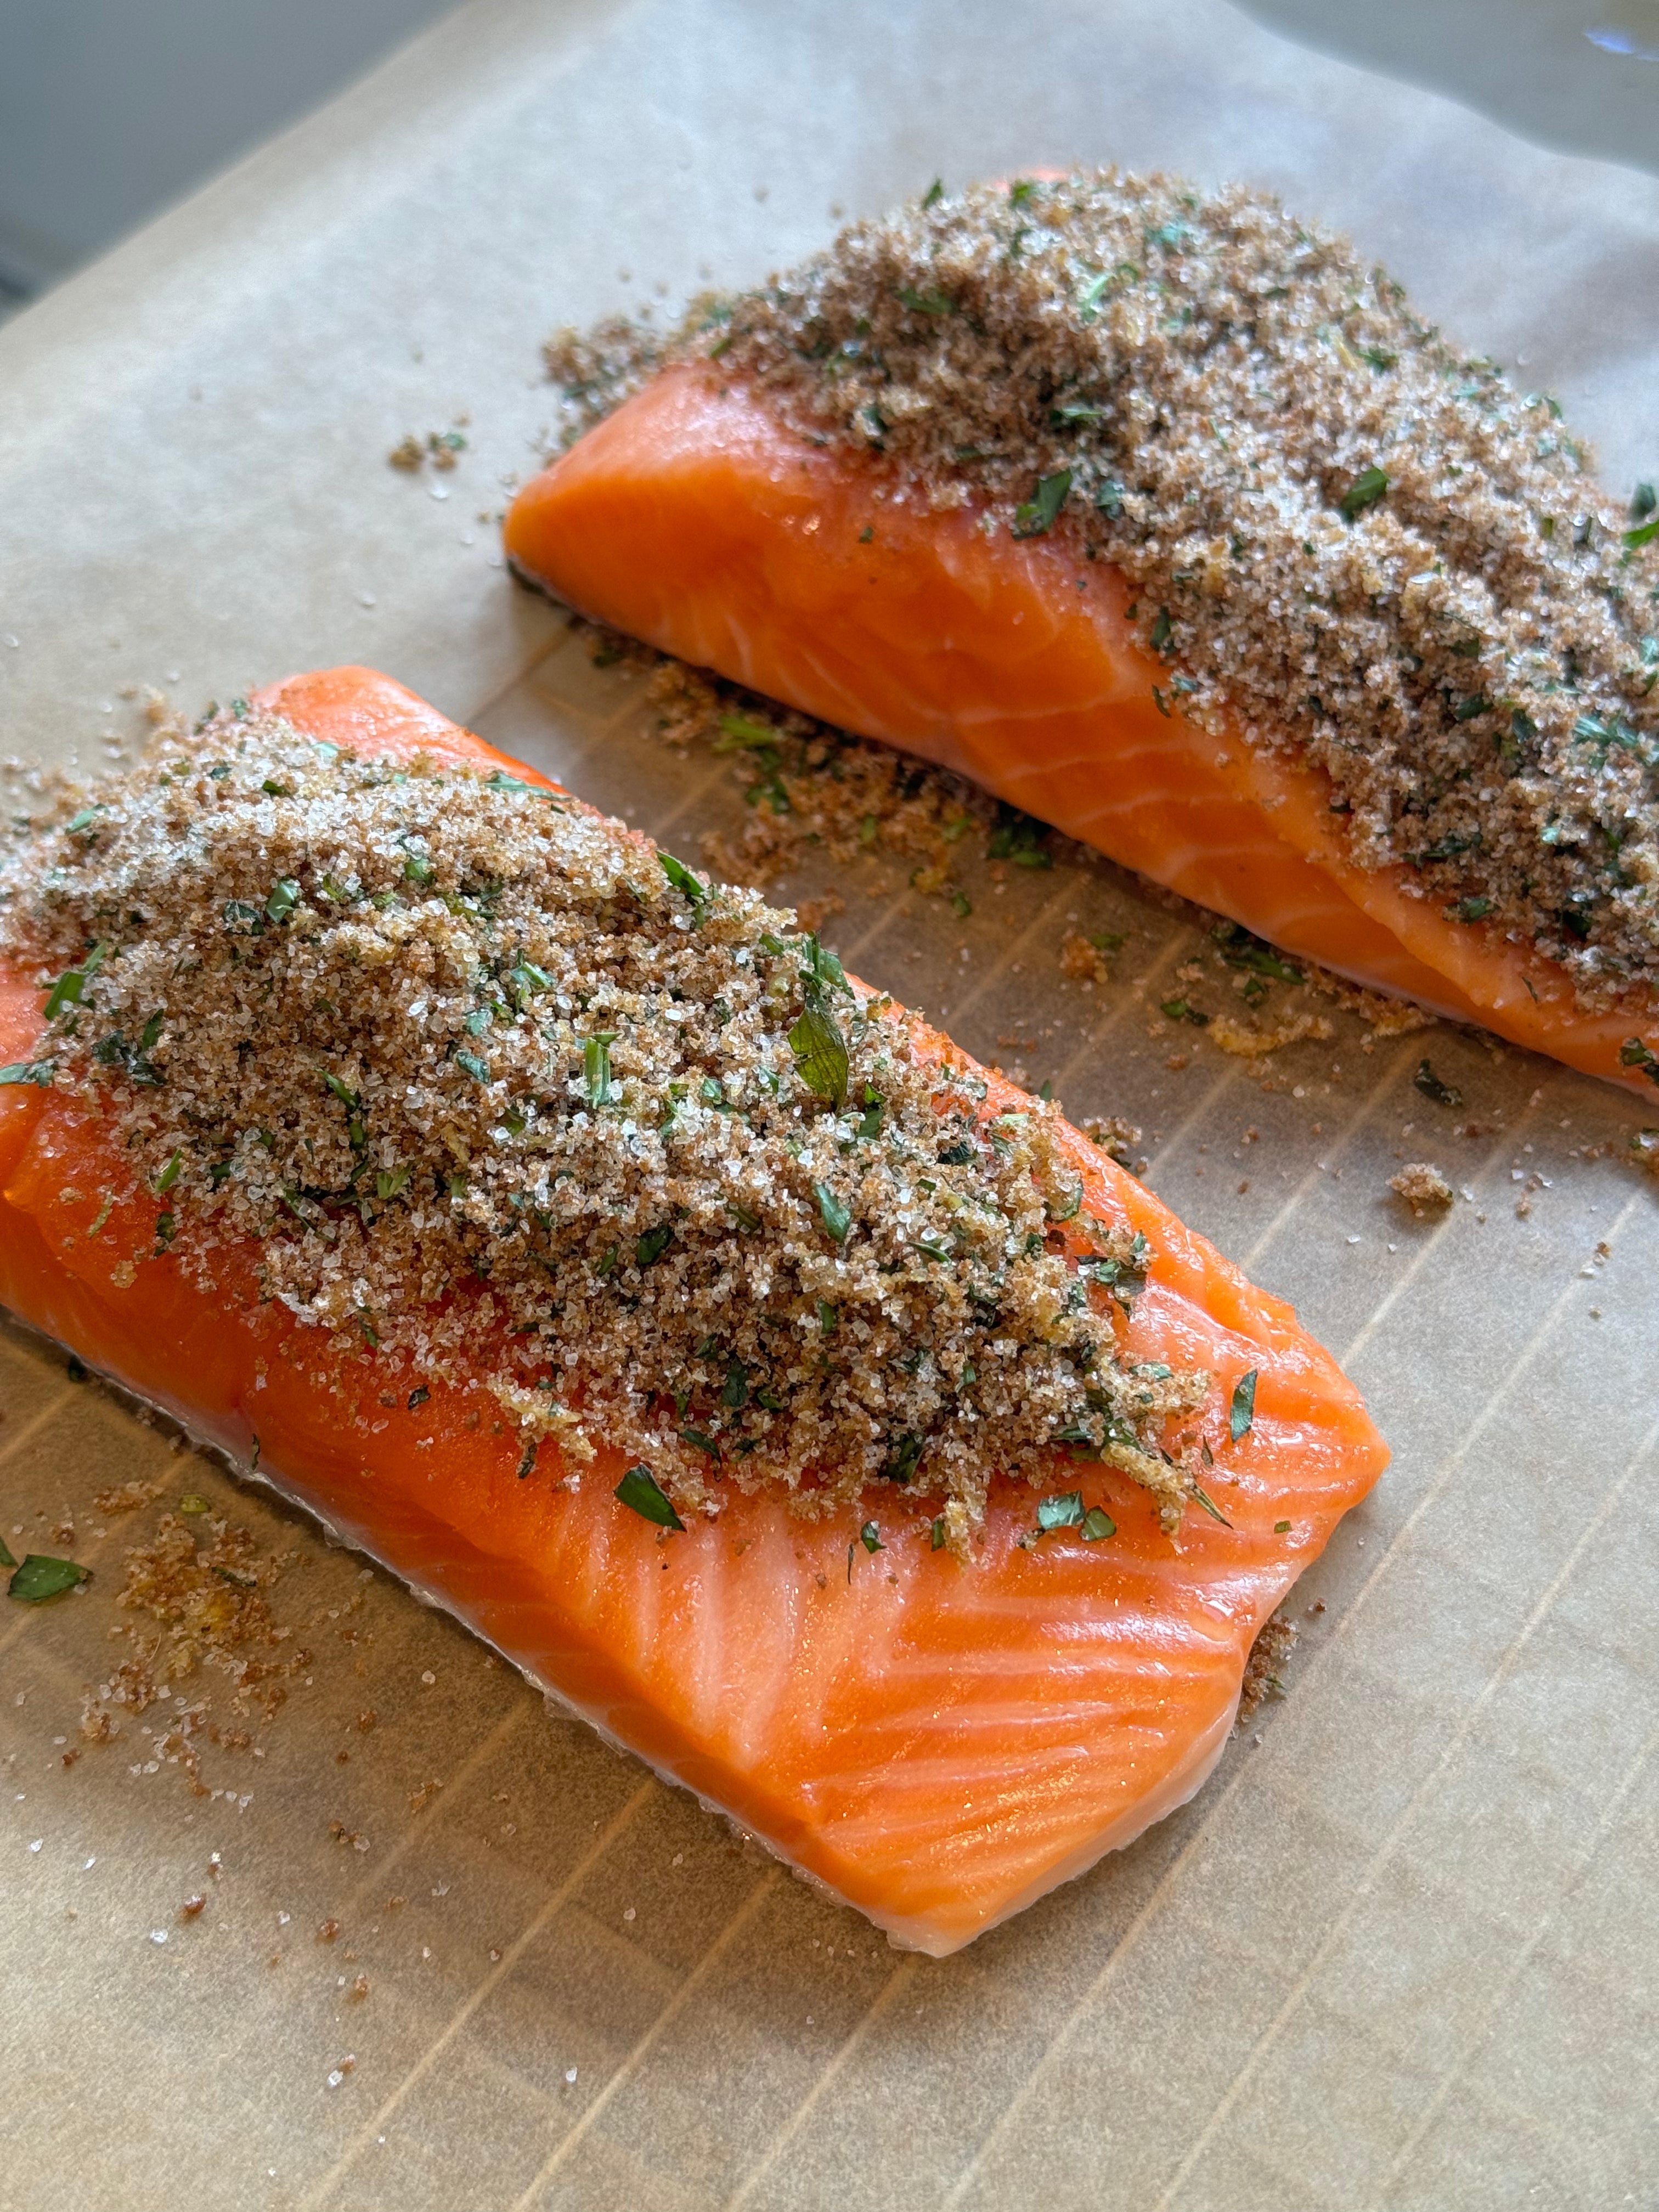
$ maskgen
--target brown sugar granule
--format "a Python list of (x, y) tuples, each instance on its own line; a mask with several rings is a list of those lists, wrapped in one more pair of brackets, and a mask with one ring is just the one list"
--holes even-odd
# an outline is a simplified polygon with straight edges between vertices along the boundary
[(1060, 973), (1070, 980), (1103, 984), (1110, 980), (1110, 955), (1116, 944), (1073, 929), (1066, 931), (1060, 946), (1059, 964)]
[[(985, 1083), (957, 1061), (924, 1062), (908, 1018), (853, 988), (820, 940), (752, 892), (706, 884), (622, 825), (508, 775), (360, 760), (239, 702), (191, 732), (163, 732), (142, 763), (61, 805), (4, 871), (0, 943), (41, 976), (77, 975), (36, 1052), (44, 1077), (104, 1114), (127, 1178), (106, 1197), (206, 1291), (218, 1289), (226, 1251), (258, 1251), (258, 1294), (280, 1299), (302, 1324), (290, 1357), (368, 1428), (391, 1361), (489, 1395), (463, 1424), (519, 1437), (526, 1480), (552, 1437), (574, 1482), (596, 1431), (648, 1466), (684, 1506), (714, 1510), (728, 1487), (786, 1486), (800, 1510), (825, 1511), (878, 1480), (960, 1504), (975, 1523), (993, 1469), (1046, 1480), (1059, 1447), (1108, 1459), (1150, 1488), (1172, 1528), (1191, 1497), (1190, 1449), (1165, 1441), (1206, 1396), (1209, 1378), (1122, 1359), (1123, 1315), (1158, 1255), (1089, 1214), (1048, 1103), (993, 1114)], [(169, 1516), (153, 1567), (174, 1640), (225, 1608), (258, 1614), (264, 1571), (227, 1534), (207, 1556)]]
[(1235, 1726), (1242, 1729), (1255, 1718), (1263, 1703), (1270, 1698), (1281, 1698), (1286, 1693), (1282, 1669), (1297, 1642), (1298, 1632), (1291, 1620), (1277, 1612), (1262, 1625), (1247, 1660)]
[(1420, 1219), (1443, 1212), (1453, 1204), (1454, 1190), (1439, 1170), (1430, 1162), (1409, 1163), (1389, 1180), (1389, 1188), (1409, 1206), (1413, 1216)]
[(172, 1698), (169, 1728), (153, 1740), (153, 1756), (180, 1767), (196, 1794), (206, 1794), (200, 1771), (203, 1743), (233, 1752), (250, 1747), (247, 1731), (220, 1723), (205, 1693), (173, 1697), (173, 1686), (208, 1668), (229, 1680), (229, 1711), (241, 1718), (253, 1712), (268, 1719), (286, 1702), (292, 1680), (310, 1661), (271, 1611), (269, 1594), (288, 1563), (288, 1554), (262, 1554), (250, 1532), (223, 1522), (189, 1522), (167, 1513), (150, 1538), (127, 1549), (118, 1606), (139, 1620), (121, 1632), (133, 1638), (139, 1649), (83, 1693), (81, 1732), (88, 1742), (106, 1743), (119, 1732), (121, 1714), (141, 1715)]
[(1659, 975), (1659, 528), (1631, 519), (1595, 484), (1589, 455), (1547, 395), (1518, 390), (1492, 361), (1466, 356), (1413, 314), (1400, 286), (1343, 242), (1256, 192), (1108, 171), (943, 194), (845, 229), (829, 249), (750, 295), (695, 307), (672, 342), (611, 328), (581, 348), (567, 337), (549, 356), (578, 430), (669, 358), (707, 361), (711, 377), (751, 385), (805, 438), (877, 462), (882, 497), (931, 508), (969, 507), (990, 532), (1055, 536), (1075, 551), (1086, 590), (1103, 562), (1127, 578), (1141, 634), (1168, 669), (1158, 704), (1226, 740), (1304, 760), (1325, 775), (1348, 859), (1363, 867), (1401, 866), (1406, 890), (1475, 932), (1533, 948), (1568, 969), (1581, 1002), (1649, 1018)]

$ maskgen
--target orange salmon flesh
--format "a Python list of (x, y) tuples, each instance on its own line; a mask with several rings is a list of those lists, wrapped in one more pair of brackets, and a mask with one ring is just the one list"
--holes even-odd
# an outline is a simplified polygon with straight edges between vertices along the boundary
[(1132, 589), (1109, 563), (1085, 563), (1062, 537), (988, 536), (971, 507), (936, 513), (888, 495), (878, 465), (813, 446), (780, 422), (757, 395), (692, 362), (664, 369), (519, 493), (507, 520), (506, 548), (519, 573), (586, 615), (836, 725), (941, 763), (1030, 813), (1305, 958), (1630, 1088), (1652, 1103), (1652, 1085), (1619, 1057), (1640, 1017), (1581, 1008), (1566, 970), (1486, 926), (1450, 921), (1400, 867), (1364, 870), (1345, 858), (1323, 773), (1200, 729), (1154, 690), (1169, 680), (1126, 617)]
[[(1055, 1460), (1054, 1483), (1107, 1510), (1117, 1534), (1092, 1543), (1068, 1527), (1029, 1544), (1036, 1498), (1024, 1483), (998, 1482), (971, 1565), (932, 1547), (924, 1512), (883, 1486), (884, 1549), (868, 1554), (851, 1518), (800, 1520), (774, 1494), (738, 1497), (677, 1534), (659, 1531), (612, 1496), (627, 1462), (600, 1439), (577, 1485), (549, 1440), (533, 1480), (519, 1480), (520, 1438), (477, 1415), (478, 1395), (303, 1327), (283, 1304), (257, 1303), (257, 1247), (219, 1258), (211, 1292), (155, 1248), (157, 1201), (131, 1182), (99, 1106), (71, 1093), (16, 1085), (0, 1091), (0, 1301), (183, 1424), (459, 1617), (565, 1706), (725, 1814), (906, 1946), (945, 1954), (1085, 1869), (1194, 1794), (1221, 1754), (1255, 1633), (1388, 1457), (1356, 1391), (1282, 1302), (1263, 1293), (1077, 1131), (1062, 1133), (1091, 1214), (1146, 1236), (1152, 1257), (1121, 1345), (1129, 1358), (1212, 1370), (1224, 1413), (1238, 1379), (1256, 1370), (1254, 1425), (1218, 1456), (1210, 1489), (1230, 1528), (1194, 1509), (1171, 1542), (1147, 1493), (1115, 1470)], [(383, 675), (350, 667), (294, 678), (261, 698), (304, 732), (349, 750), (548, 781), (463, 732)], [(27, 1059), (41, 1030), (41, 995), (16, 969), (0, 970), (0, 1060)], [(1031, 1103), (992, 1076), (988, 1113)], [(407, 1409), (410, 1388), (429, 1380), (429, 1397)]]

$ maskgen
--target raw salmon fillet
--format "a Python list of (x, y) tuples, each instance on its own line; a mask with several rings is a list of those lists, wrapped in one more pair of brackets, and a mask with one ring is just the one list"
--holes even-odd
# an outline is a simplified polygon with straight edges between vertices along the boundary
[(785, 426), (755, 392), (692, 361), (666, 367), (518, 494), (507, 520), (507, 550), (520, 574), (588, 616), (830, 722), (944, 763), (1008, 801), (1297, 955), (1635, 1090), (1651, 1103), (1651, 1080), (1629, 1060), (1630, 1011), (1590, 1013), (1579, 1006), (1564, 968), (1408, 892), (1403, 867), (1363, 869), (1345, 858), (1322, 771), (1203, 731), (1153, 694), (1169, 678), (1125, 617), (1130, 587), (1103, 562), (1079, 579), (1078, 553), (1056, 537), (988, 536), (971, 506), (939, 512), (887, 496), (878, 463), (818, 447)]
[[(535, 1480), (521, 1480), (517, 1434), (479, 1427), (475, 1399), (434, 1379), (424, 1403), (406, 1404), (417, 1376), (377, 1354), (357, 1419), (344, 1416), (315, 1331), (254, 1294), (257, 1247), (232, 1248), (210, 1296), (155, 1249), (157, 1201), (132, 1196), (100, 1215), (101, 1187), (127, 1182), (98, 1115), (70, 1093), (15, 1084), (0, 1092), (0, 1301), (181, 1422), (458, 1615), (565, 1706), (720, 1810), (906, 1946), (945, 1954), (1132, 1838), (1198, 1790), (1224, 1746), (1255, 1632), (1341, 1517), (1376, 1480), (1387, 1455), (1355, 1390), (1281, 1302), (1261, 1292), (1078, 1132), (1063, 1134), (1091, 1214), (1145, 1233), (1152, 1258), (1125, 1339), (1130, 1357), (1212, 1370), (1224, 1414), (1241, 1376), (1257, 1371), (1254, 1425), (1217, 1457), (1211, 1492), (1230, 1527), (1194, 1510), (1172, 1542), (1148, 1493), (1115, 1471), (1055, 1458), (1054, 1485), (1110, 1512), (1116, 1535), (1085, 1543), (1074, 1526), (1031, 1539), (1037, 1497), (1027, 1485), (999, 1482), (971, 1565), (932, 1547), (926, 1518), (880, 1485), (884, 1547), (871, 1555), (849, 1520), (801, 1521), (771, 1493), (732, 1497), (719, 1517), (660, 1532), (612, 1496), (626, 1460), (601, 1440), (576, 1492), (562, 1486), (557, 1445), (544, 1445)], [(424, 750), (447, 763), (544, 782), (373, 671), (342, 668), (279, 684), (261, 701), (316, 738), (383, 758)], [(40, 996), (15, 969), (0, 972), (0, 1060), (27, 1060), (41, 1029)], [(987, 1114), (1030, 1103), (993, 1076)]]

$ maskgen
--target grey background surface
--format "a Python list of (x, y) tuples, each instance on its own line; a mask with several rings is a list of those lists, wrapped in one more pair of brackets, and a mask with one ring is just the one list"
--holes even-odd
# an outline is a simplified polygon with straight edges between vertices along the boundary
[[(46, 288), (341, 88), (448, 9), (449, 0), (0, 0), (0, 313)], [(1334, 55), (1449, 94), (1548, 146), (1651, 168), (1659, 161), (1659, 0), (1242, 0), (1245, 11), (1271, 27)]]

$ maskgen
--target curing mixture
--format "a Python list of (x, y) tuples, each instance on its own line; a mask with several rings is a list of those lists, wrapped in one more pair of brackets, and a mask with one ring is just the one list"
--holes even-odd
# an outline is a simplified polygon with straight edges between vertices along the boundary
[(1407, 888), (1459, 923), (1528, 945), (1565, 967), (1583, 1004), (1650, 1006), (1659, 972), (1659, 514), (1645, 486), (1629, 516), (1608, 501), (1552, 398), (1517, 390), (1490, 360), (1467, 358), (1413, 314), (1400, 287), (1340, 241), (1255, 193), (1103, 172), (927, 196), (888, 220), (852, 224), (825, 252), (750, 295), (700, 303), (673, 335), (619, 324), (553, 343), (548, 358), (578, 431), (669, 359), (700, 359), (714, 379), (757, 386), (806, 439), (873, 459), (880, 497), (978, 510), (988, 532), (1046, 537), (1125, 574), (1143, 643), (1167, 665), (1158, 706), (1310, 762), (1327, 776), (1352, 859), (1366, 867), (1400, 864)]
[(939, 1541), (965, 1542), (994, 1470), (1052, 1478), (1058, 1450), (1110, 1462), (1146, 1486), (1171, 1529), (1200, 1488), (1196, 1413), (1209, 1377), (1119, 1358), (1123, 1317), (1153, 1260), (1143, 1240), (1092, 1219), (1054, 1109), (1036, 1100), (1004, 1111), (960, 1060), (920, 1050), (910, 1019), (850, 986), (833, 953), (756, 893), (707, 884), (636, 833), (508, 775), (359, 760), (240, 702), (192, 732), (165, 731), (138, 766), (68, 800), (34, 828), (0, 879), (0, 951), (48, 990), (46, 1035), (3, 1079), (70, 1089), (109, 1122), (107, 1150), (130, 1173), (103, 1206), (137, 1201), (162, 1252), (210, 1288), (234, 1277), (215, 1255), (255, 1248), (258, 1297), (279, 1298), (350, 1359), (487, 1388), (521, 1431), (526, 1476), (550, 1435), (573, 1480), (599, 1435), (639, 1459), (682, 1507), (716, 1508), (725, 1486), (787, 1485), (801, 1510), (824, 1510), (879, 1481), (939, 1503)]

